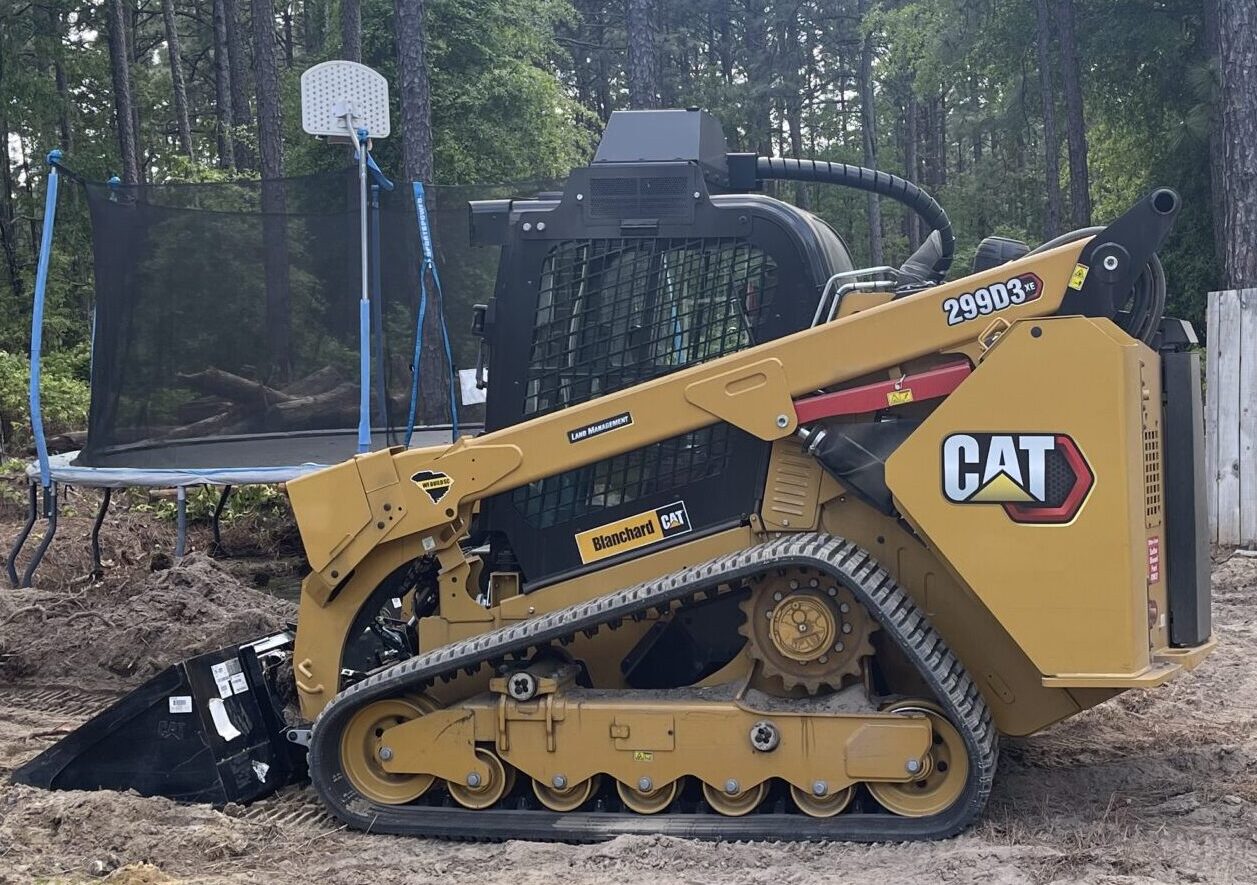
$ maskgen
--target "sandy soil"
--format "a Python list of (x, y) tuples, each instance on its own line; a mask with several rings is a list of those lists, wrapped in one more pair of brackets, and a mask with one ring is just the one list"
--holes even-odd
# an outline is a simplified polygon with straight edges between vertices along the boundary
[(75, 585), (71, 576), (84, 573), (86, 517), (68, 520), (54, 552), (62, 565), (35, 591), (0, 590), (0, 844), (0, 882), (224, 883), (503, 882), (524, 885), (570, 881), (595, 883), (664, 882), (796, 885), (839, 881), (1033, 883), (1257, 882), (1257, 624), (1249, 612), (1257, 589), (1257, 560), (1234, 556), (1218, 563), (1214, 575), (1214, 616), (1220, 647), (1200, 670), (1157, 692), (1128, 694), (1031, 739), (1005, 741), (994, 795), (982, 823), (963, 836), (942, 843), (902, 845), (711, 844), (664, 838), (624, 837), (602, 845), (457, 844), (351, 833), (327, 818), (307, 791), (295, 788), (246, 809), (213, 810), (117, 793), (47, 793), (7, 784), (7, 773), (120, 692), (165, 663), (195, 650), (255, 635), (288, 617), (291, 608), (251, 589), (258, 564), (222, 566), (194, 555), (177, 568), (150, 572), (143, 548), (167, 543), (160, 528), (135, 526), (108, 540), (129, 551), (105, 583)]

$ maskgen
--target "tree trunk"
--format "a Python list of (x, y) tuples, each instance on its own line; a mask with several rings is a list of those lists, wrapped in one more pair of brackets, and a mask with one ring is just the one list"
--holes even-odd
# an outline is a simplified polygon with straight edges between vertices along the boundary
[(722, 78), (726, 84), (731, 84), (733, 80), (734, 68), (734, 53), (730, 22), (729, 0), (717, 0), (716, 14), (719, 22), (718, 53), (720, 61), (720, 69)]
[[(252, 116), (248, 95), (248, 56), (243, 37), (239, 9), (240, 0), (223, 0), (225, 12), (225, 29), (230, 69), (230, 86), (233, 124), (237, 127), (247, 127), (251, 122)], [(254, 165), (254, 157), (247, 143), (241, 139), (234, 139), (234, 162), (238, 169), (251, 169)], [(254, 74), (261, 75), (261, 67), (255, 57)], [(273, 22), (268, 32), (273, 34)]]
[(1206, 50), (1214, 77), (1213, 88), (1213, 98), (1210, 116), (1209, 143), (1211, 217), (1213, 228), (1213, 239), (1216, 263), (1221, 267), (1225, 261), (1223, 232), (1225, 228), (1223, 191), (1225, 178), (1224, 171), (1224, 140), (1222, 130), (1222, 102), (1220, 56), (1220, 38), (1218, 16), (1218, 0), (1205, 0), (1203, 7), (1203, 20)]
[(70, 119), (70, 99), (65, 69), (60, 56), (54, 60), (54, 77), (60, 103), (58, 118), (60, 145), (67, 155), (72, 155), (74, 151), (74, 134)]
[[(6, 272), (10, 288), (17, 304), (22, 302), (23, 288), (19, 270), (16, 216), (14, 202), (14, 179), (11, 162), (10, 152), (6, 150), (0, 158), (0, 248), (3, 252)], [(0, 130), (7, 145), (10, 132), (8, 122), (8, 103), (0, 100)], [(0, 50), (0, 94), (6, 94), (5, 71), (6, 53)], [(0, 42), (0, 49), (8, 49), (6, 45)]]
[(395, 35), (397, 44), (399, 105), (401, 118), (400, 133), (402, 140), (402, 173), (405, 180), (431, 183), (433, 176), (433, 137), (431, 125), (431, 97), (426, 55), (427, 51), (424, 19), (426, 0), (395, 0)]
[(194, 156), (185, 81), (183, 70), (182, 54), (175, 16), (174, 0), (162, 0), (162, 10), (172, 82), (172, 88), (180, 148), (191, 160)]
[(227, 4), (235, 0), (213, 0), (213, 13), (216, 134), (220, 169), (235, 169), (233, 118), (231, 98), (231, 79), (228, 43), (226, 33)]
[(1076, 229), (1090, 226), (1092, 210), (1089, 190), (1088, 151), (1080, 66), (1077, 48), (1074, 18), (1073, 0), (1057, 0), (1058, 39), (1060, 48), (1062, 76), (1066, 103), (1068, 154), (1070, 174), (1070, 195), (1073, 225)]
[[(426, 55), (425, 0), (394, 0), (395, 24), (398, 64), (398, 84), (402, 149), (402, 173), (404, 181), (431, 183), (433, 178), (433, 143), (430, 88)], [(442, 416), (448, 417), (450, 376), (439, 370), (445, 363), (438, 311), (428, 310), (421, 334), (420, 423), (439, 423)], [(417, 275), (411, 289), (418, 290)]]
[[(918, 175), (918, 103), (913, 85), (909, 83), (905, 105), (904, 159), (905, 177), (910, 181), (916, 182)], [(914, 252), (922, 244), (921, 219), (915, 212), (909, 211), (905, 213), (908, 244), (910, 252)]]
[(305, 56), (315, 56), (322, 53), (324, 44), (325, 28), (325, 8), (322, 0), (305, 0), (302, 6), (301, 22), (302, 28), (302, 45)]
[(115, 115), (120, 153), (122, 182), (133, 186), (139, 182), (139, 168), (134, 109), (132, 101), (127, 38), (128, 17), (123, 0), (107, 0), (107, 20), (108, 40), (114, 98)]
[(59, 146), (67, 155), (73, 155), (74, 149), (73, 130), (70, 119), (71, 100), (68, 89), (68, 83), (64, 66), (65, 26), (65, 19), (63, 14), (50, 6), (44, 10), (47, 25), (48, 53), (51, 58), (54, 81), (58, 97), (58, 106), (57, 110)]
[(921, 139), (924, 152), (922, 159), (922, 176), (927, 188), (935, 192), (933, 196), (938, 197), (938, 192), (947, 184), (946, 151), (946, 106), (942, 95), (932, 95), (923, 108), (921, 123), (926, 127)]
[[(806, 88), (804, 76), (804, 53), (800, 43), (801, 37), (797, 19), (792, 15), (784, 24), (782, 33), (785, 49), (783, 66), (786, 83), (783, 92), (783, 104), (790, 156), (803, 157), (803, 105)], [(795, 182), (794, 201), (800, 208), (811, 209), (810, 191), (806, 182)]]
[(361, 11), (360, 0), (341, 0), (341, 58), (361, 63), (362, 55)]
[(597, 98), (599, 116), (604, 125), (609, 119), (613, 105), (611, 94), (609, 63), (606, 45), (606, 31), (605, 12), (600, 12), (594, 32), (594, 41), (599, 48), (597, 56), (596, 67), (595, 91)]
[(252, 0), (254, 44), (254, 54), (256, 65), (256, 91), (258, 110), (258, 131), (262, 178), (279, 178), (283, 176), (281, 112), (279, 100), (279, 76), (276, 55), (275, 20), (271, 0)]
[(291, 69), (294, 64), (294, 48), (292, 2), (285, 2), (283, 6), (282, 20), (283, 22), (283, 36), (285, 59), (285, 67)]
[(1257, 10), (1249, 3), (1221, 1), (1216, 11), (1219, 40), (1220, 108), (1222, 147), (1221, 180), (1213, 182), (1214, 188), (1222, 193), (1223, 225), (1221, 231), (1225, 284), (1232, 289), (1257, 286), (1257, 178), (1257, 91), (1253, 87), (1253, 72), (1257, 70)]
[[(790, 150), (790, 155), (797, 158), (803, 157), (802, 130), (802, 103), (800, 98), (797, 102), (792, 97), (787, 103), (786, 112)], [(811, 196), (808, 184), (804, 182), (796, 182), (794, 200), (796, 205), (805, 210), (811, 210)]]
[(263, 237), (266, 256), (265, 267), (267, 302), (266, 320), (270, 350), (269, 372), (262, 378), (278, 385), (287, 382), (291, 373), (290, 333), (289, 329), (290, 317), (285, 193), (279, 179), (283, 177), (282, 130), (274, 11), (271, 0), (252, 0), (252, 8), (260, 170), (262, 177)]
[[(859, 82), (864, 166), (877, 169), (876, 134), (876, 117), (874, 79), (872, 70), (874, 50), (873, 36), (870, 32), (865, 36), (861, 50), (859, 70)], [(870, 192), (867, 196), (867, 215), (869, 230), (869, 265), (878, 266), (884, 265), (882, 221), (879, 196)], [(868, 0), (861, 0), (859, 10), (862, 21), (868, 7)]]
[(1062, 212), (1059, 173), (1059, 137), (1056, 127), (1050, 43), (1051, 26), (1047, 0), (1035, 0), (1037, 44), (1044, 130), (1046, 210), (1044, 229), (1045, 239), (1052, 239), (1060, 233)]
[(772, 73), (773, 65), (770, 53), (766, 0), (746, 0), (743, 10), (744, 32), (744, 46), (747, 62), (749, 95), (747, 112), (748, 134), (748, 149), (753, 150), (764, 156), (772, 155), (772, 131), (771, 108)]
[[(678, 79), (686, 79), (693, 74), (687, 67), (685, 47), (687, 41), (683, 39), (679, 42), (678, 51), (675, 56), (670, 56), (667, 50), (669, 46), (677, 46), (678, 42), (673, 40), (674, 34), (666, 14), (670, 8), (662, 5), (655, 8), (653, 23), (655, 54), (655, 76), (657, 83), (658, 107), (678, 107), (681, 103), (678, 93)], [(673, 72), (673, 76), (667, 77), (661, 75), (665, 71)]]
[(626, 0), (626, 32), (628, 51), (629, 104), (632, 109), (659, 107), (659, 91), (656, 47), (653, 18), (655, 13), (651, 0)]
[(133, 130), (136, 143), (138, 181), (142, 184), (147, 182), (148, 168), (148, 159), (143, 144), (143, 132), (141, 110), (147, 112), (147, 108), (142, 108), (142, 101), (138, 99), (135, 93), (134, 71), (147, 66), (148, 60), (139, 43), (139, 29), (140, 17), (139, 0), (124, 0), (124, 5), (130, 24), (127, 48), (130, 53), (130, 64)]
[(189, 373), (179, 372), (176, 377), (181, 384), (201, 393), (221, 397), (236, 403), (266, 406), (273, 403), (286, 401), (296, 398), (290, 394), (267, 385), (215, 367), (210, 367), (199, 372)]

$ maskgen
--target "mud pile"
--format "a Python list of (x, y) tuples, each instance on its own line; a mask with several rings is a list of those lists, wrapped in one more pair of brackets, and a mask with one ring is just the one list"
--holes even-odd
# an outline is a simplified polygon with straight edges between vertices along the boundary
[(295, 606), (247, 586), (207, 555), (192, 553), (173, 566), (139, 578), (113, 578), (72, 591), (37, 589), (0, 591), (0, 681), (74, 679), (79, 685), (126, 685), (141, 681), (180, 659), (274, 631), (295, 620)]

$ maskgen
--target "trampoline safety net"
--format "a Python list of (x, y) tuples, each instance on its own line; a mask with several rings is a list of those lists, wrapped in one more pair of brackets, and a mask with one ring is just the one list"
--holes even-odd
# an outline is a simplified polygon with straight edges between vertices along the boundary
[[(360, 221), (356, 169), (290, 179), (124, 187), (85, 182), (94, 238), (96, 301), (88, 441), (76, 462), (82, 466), (182, 469), (336, 463), (356, 452), (359, 392)], [(403, 441), (409, 412), (422, 254), (412, 187), (400, 181), (392, 192), (381, 189), (371, 213), (373, 327), (371, 404), (374, 449)], [(427, 196), (455, 370), (474, 368), (478, 340), (470, 333), (472, 305), (491, 296), (497, 267), (497, 249), (469, 245), (467, 200), (519, 195), (521, 187), (428, 187)], [(414, 444), (445, 442), (449, 439), (451, 371), (436, 326), (442, 308), (429, 275)], [(483, 422), (483, 406), (464, 402), (455, 382), (459, 423), (465, 427)]]

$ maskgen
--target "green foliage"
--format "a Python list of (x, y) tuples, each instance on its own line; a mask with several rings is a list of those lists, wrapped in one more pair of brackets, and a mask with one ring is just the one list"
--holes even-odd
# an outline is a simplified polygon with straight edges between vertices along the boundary
[[(1046, 170), (1033, 0), (658, 0), (654, 20), (660, 97), (666, 106), (702, 105), (723, 120), (733, 149), (758, 149), (857, 163), (864, 161), (858, 81), (861, 46), (873, 41), (877, 166), (922, 182), (950, 210), (959, 240), (955, 274), (964, 271), (980, 238), (995, 233), (1035, 242), (1044, 239)], [(425, 21), (437, 183), (447, 184), (546, 180), (588, 159), (605, 115), (627, 103), (627, 45), (623, 0), (427, 0)], [(1155, 185), (1171, 185), (1183, 195), (1186, 207), (1162, 256), (1170, 283), (1170, 310), (1202, 326), (1203, 296), (1218, 280), (1208, 149), (1214, 122), (1215, 74), (1207, 59), (1200, 0), (1073, 0), (1086, 115), (1094, 222), (1107, 222)], [(22, 446), (30, 435), (25, 405), (31, 298), (47, 176), (42, 157), (53, 147), (67, 148), (67, 165), (89, 178), (104, 179), (120, 170), (104, 9), (97, 0), (42, 0), (37, 4), (0, 4), (0, 128), (6, 129), (11, 186), (0, 198), (0, 230), (12, 259), (0, 250), (0, 429), (5, 447)], [(179, 150), (159, 3), (134, 0), (132, 78), (147, 178), (153, 181), (219, 181), (257, 173), (219, 168), (212, 26), (207, 3), (177, 0), (194, 144), (191, 159)], [(65, 181), (50, 268), (44, 335), (45, 417), (52, 431), (83, 425), (93, 292), (91, 242), (84, 201), (74, 182)], [(300, 131), (299, 72), (339, 53), (339, 0), (295, 0), (277, 6), (286, 173), (296, 175), (342, 166), (346, 155)], [(858, 265), (871, 255), (866, 196), (830, 188), (788, 186), (770, 192), (805, 202), (844, 235)], [(392, 83), (394, 121), (399, 119), (393, 0), (362, 0), (363, 59)], [(882, 200), (885, 258), (897, 264), (910, 250), (903, 209)], [(239, 341), (223, 343), (198, 339), (199, 317), (184, 316), (189, 348), (248, 347), (257, 318), (242, 318)], [(185, 261), (210, 283), (231, 281), (218, 256), (188, 254)], [(293, 279), (296, 336), (321, 307), (301, 300), (307, 281)], [(400, 167), (400, 138), (378, 141), (376, 155), (385, 170)], [(258, 136), (252, 121), (238, 121), (231, 136), (255, 154)], [(253, 41), (249, 4), (241, 3), (239, 28), (247, 52)], [(347, 349), (327, 356), (352, 375), (354, 354)], [(915, 168), (908, 168), (909, 123), (917, 129)], [(1063, 148), (1055, 161), (1067, 190), (1069, 171)], [(169, 411), (176, 404), (154, 400), (152, 409)]]
[[(85, 427), (89, 395), (87, 381), (78, 375), (82, 369), (73, 351), (55, 355), (45, 363), (41, 376), (42, 407), (45, 430), (49, 435)], [(0, 448), (17, 452), (32, 442), (28, 400), (30, 378), (29, 363), (24, 355), (0, 351)]]
[[(288, 510), (286, 497), (277, 485), (250, 485), (234, 487), (220, 516), (220, 522), (225, 525), (240, 521), (270, 521), (286, 519)], [(199, 486), (188, 489), (186, 499), (186, 513), (190, 524), (209, 524), (220, 499), (221, 488), (212, 486)], [(177, 501), (169, 496), (151, 500), (147, 490), (133, 489), (128, 492), (127, 509), (150, 513), (162, 519), (173, 521), (177, 518)]]
[[(592, 149), (595, 124), (589, 111), (564, 91), (552, 68), (562, 53), (555, 38), (556, 29), (571, 21), (574, 11), (564, 0), (485, 0), (473, 4), (460, 0), (428, 0), (425, 19), (432, 102), (435, 177), (438, 184), (483, 183), (542, 180), (564, 176), (571, 167), (586, 160)], [(284, 72), (284, 101), (286, 172), (291, 175), (334, 168), (344, 163), (344, 155), (304, 135), (300, 130), (299, 70)], [(379, 70), (390, 82), (394, 128), (400, 116), (393, 34), (393, 0), (363, 0), (363, 62)], [(384, 170), (400, 168), (401, 141), (395, 137), (377, 142), (373, 152)], [(326, 57), (337, 57), (330, 46)]]

